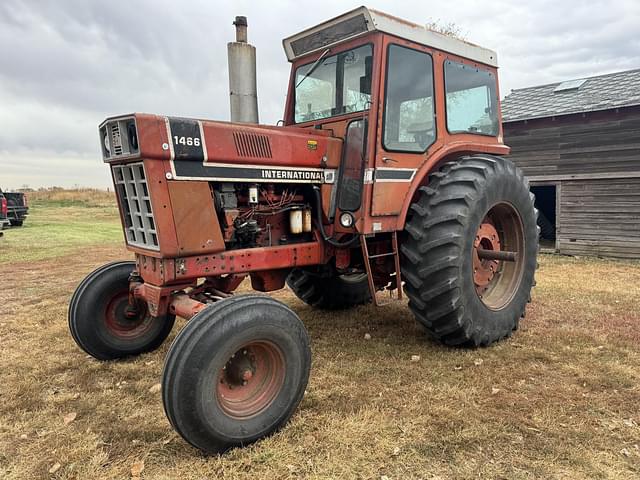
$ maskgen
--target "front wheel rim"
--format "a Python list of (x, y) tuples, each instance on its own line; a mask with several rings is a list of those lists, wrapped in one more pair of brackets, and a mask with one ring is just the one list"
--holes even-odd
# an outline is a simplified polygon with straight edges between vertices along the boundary
[(107, 331), (113, 336), (120, 339), (127, 340), (136, 339), (148, 332), (152, 327), (153, 319), (148, 313), (147, 307), (142, 301), (135, 305), (137, 309), (134, 313), (126, 310), (129, 306), (129, 293), (126, 289), (113, 296), (106, 306), (104, 317)]
[(246, 344), (236, 351), (227, 361), (218, 374), (215, 393), (218, 403), (225, 414), (237, 420), (247, 419), (260, 413), (270, 406), (282, 388), (285, 376), (285, 362), (283, 353), (276, 345), (268, 341), (255, 341)]
[[(491, 310), (499, 310), (507, 306), (517, 293), (521, 282), (524, 270), (525, 250), (524, 227), (521, 216), (516, 208), (509, 203), (499, 202), (491, 207), (480, 224), (475, 236), (472, 253), (473, 263), (473, 279), (477, 295), (484, 305)], [(509, 256), (509, 259), (498, 258), (491, 258), (500, 255)]]

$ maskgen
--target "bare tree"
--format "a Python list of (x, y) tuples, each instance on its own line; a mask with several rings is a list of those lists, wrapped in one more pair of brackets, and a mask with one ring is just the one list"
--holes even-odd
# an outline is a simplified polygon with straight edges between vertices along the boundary
[(462, 40), (466, 40), (466, 33), (462, 31), (460, 27), (453, 22), (444, 22), (440, 19), (430, 19), (426, 24), (426, 28), (435, 31), (444, 35), (448, 36)]

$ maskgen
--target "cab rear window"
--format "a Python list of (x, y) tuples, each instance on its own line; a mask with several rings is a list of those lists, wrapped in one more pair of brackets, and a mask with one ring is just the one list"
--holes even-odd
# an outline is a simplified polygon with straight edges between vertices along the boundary
[(497, 86), (496, 77), (492, 72), (465, 64), (447, 60), (444, 65), (446, 98), (446, 112), (447, 128), (450, 133), (467, 133), (495, 136), (499, 133)]

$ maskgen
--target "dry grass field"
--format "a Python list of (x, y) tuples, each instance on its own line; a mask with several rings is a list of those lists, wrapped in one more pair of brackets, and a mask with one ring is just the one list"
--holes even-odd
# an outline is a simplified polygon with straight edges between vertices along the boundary
[(159, 351), (128, 361), (102, 363), (89, 358), (77, 348), (67, 331), (66, 306), (77, 283), (92, 269), (108, 261), (130, 257), (121, 244), (121, 234), (112, 201), (94, 192), (53, 198), (49, 195), (31, 196), (32, 213), (22, 229), (8, 230), (0, 241), (0, 479), (127, 479), (141, 470), (141, 479), (259, 478), (461, 479), (547, 479), (640, 478), (640, 263), (541, 256), (534, 297), (519, 331), (510, 339), (483, 350), (444, 349), (422, 334), (404, 304), (327, 314), (310, 309), (287, 291), (274, 294), (298, 312), (310, 331), (314, 358), (310, 382), (299, 411), (281, 432), (257, 444), (216, 457), (204, 457), (175, 435), (165, 417), (157, 388), (168, 341)]

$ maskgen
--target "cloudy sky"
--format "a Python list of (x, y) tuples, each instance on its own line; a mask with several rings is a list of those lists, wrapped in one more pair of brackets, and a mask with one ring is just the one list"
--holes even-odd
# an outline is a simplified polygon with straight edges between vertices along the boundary
[[(0, 187), (41, 186), (109, 186), (108, 168), (101, 163), (96, 126), (107, 116), (135, 111), (227, 120), (229, 115), (225, 44), (234, 38), (233, 16), (246, 15), (249, 21), (249, 40), (258, 48), (258, 93), (261, 123), (275, 123), (282, 116), (289, 67), (281, 45), (282, 38), (360, 5), (363, 1), (327, 0), (318, 3), (288, 0), (239, 0), (224, 2), (212, 0), (109, 0), (1, 0), (0, 9)], [(581, 1), (577, 0), (494, 0), (488, 3), (471, 0), (394, 1), (370, 0), (369, 6), (418, 23), (433, 21), (456, 24), (468, 40), (498, 51), (502, 94), (511, 89), (640, 67), (640, 0)]]

